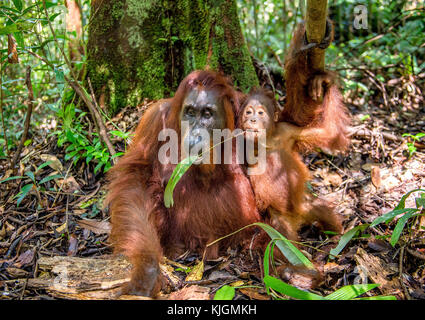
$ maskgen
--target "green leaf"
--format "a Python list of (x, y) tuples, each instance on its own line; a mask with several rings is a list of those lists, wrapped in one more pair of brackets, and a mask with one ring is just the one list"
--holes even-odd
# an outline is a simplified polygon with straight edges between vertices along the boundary
[(23, 48), (25, 47), (24, 42), (24, 40), (22, 32), (16, 32), (13, 34), (16, 41), (19, 47)]
[(25, 176), (26, 174), (29, 178), (30, 176), (30, 178), (34, 183), (35, 181), (35, 177), (33, 172), (32, 171), (29, 171), (25, 172)]
[(402, 209), (395, 209), (389, 212), (388, 212), (381, 216), (375, 219), (374, 220), (371, 225), (371, 227), (373, 227), (383, 222), (388, 223), (394, 219), (397, 216), (406, 212), (413, 211), (418, 211), (417, 209), (411, 208), (404, 208)]
[(391, 237), (390, 244), (394, 247), (395, 245), (398, 241), (400, 237), (402, 230), (403, 232), (404, 227), (407, 222), (417, 210), (418, 209), (411, 209), (402, 216), (398, 221), (395, 228), (394, 229)]
[(396, 300), (398, 299), (394, 296), (373, 296), (371, 297), (364, 297), (353, 299), (356, 300)]
[(420, 197), (416, 198), (415, 199), (416, 207), (419, 208), (425, 208), (425, 193), (422, 193)]
[(0, 181), (0, 184), (4, 182), (17, 179), (21, 179), (25, 177), (23, 176), (11, 176), (13, 177), (9, 177), (4, 179)]
[(25, 14), (30, 11), (35, 7), (38, 5), (35, 4), (33, 5), (32, 5), (26, 8), (22, 13), (23, 14)]
[(103, 163), (101, 162), (97, 164), (97, 165), (94, 169), (94, 173), (96, 174), (99, 169), (103, 166)]
[(17, 203), (18, 208), (21, 202), (32, 188), (34, 187), (34, 184), (30, 183), (22, 187), (20, 192), (18, 193), (17, 198), (18, 196)]
[(50, 16), (49, 19), (52, 23), (53, 22), (55, 18), (61, 14), (61, 12), (57, 13), (56, 13)]
[(345, 286), (326, 296), (326, 299), (331, 300), (349, 300), (357, 297), (379, 286), (379, 284), (359, 284), (355, 285), (349, 285)]
[(298, 266), (302, 265), (309, 269), (315, 269), (314, 265), (313, 265), (309, 259), (285, 237), (279, 233), (279, 232), (269, 225), (262, 223), (257, 222), (252, 224), (260, 227), (269, 235), (272, 240), (274, 240), (276, 245), (288, 260), (292, 264)]
[(12, 24), (2, 28), (0, 28), (0, 35), (5, 35), (17, 32), (19, 31), (17, 26), (16, 24)]
[(23, 7), (22, 1), (20, 0), (12, 0), (17, 10), (22, 11)]
[(61, 96), (65, 85), (65, 78), (64, 73), (62, 69), (63, 68), (54, 68), (55, 76), (58, 87)]
[(422, 189), (418, 188), (420, 189), (415, 189), (410, 191), (404, 195), (402, 197), (399, 203), (395, 208), (395, 210), (400, 209), (406, 208), (405, 207), (405, 202), (408, 196), (410, 196), (411, 193), (419, 191), (424, 191), (425, 193), (425, 189)]
[(110, 130), (110, 134), (117, 136), (121, 138), (126, 139), (128, 137), (128, 133), (123, 132), (115, 130), (111, 131)]
[(76, 147), (74, 144), (70, 144), (65, 150), (66, 153), (67, 151), (67, 153), (74, 150)]
[(213, 300), (233, 300), (233, 299), (235, 295), (235, 288), (231, 286), (227, 285), (226, 285), (217, 290)]
[(41, 184), (45, 183), (54, 179), (62, 178), (62, 175), (51, 175), (53, 176), (48, 176), (42, 179), (39, 183), (40, 184)]
[(271, 276), (268, 275), (263, 278), (265, 284), (274, 290), (282, 294), (296, 299), (303, 300), (326, 300), (325, 298), (316, 294), (301, 290)]
[(45, 167), (50, 165), (50, 164), (54, 161), (50, 160), (46, 162), (45, 162), (38, 167), (37, 166), (36, 172), (40, 171), (41, 169)]
[[(46, 9), (48, 9), (52, 7), (60, 5), (59, 4), (59, 2), (45, 1)], [(39, 4), (42, 6), (43, 5), (41, 0), (40, 2), (39, 0)]]
[(117, 153), (111, 156), (111, 159), (113, 159), (117, 157), (121, 156), (125, 153), (121, 152), (117, 152)]
[[(275, 245), (275, 240), (271, 240), (267, 246), (264, 255), (263, 262), (264, 276), (266, 276), (270, 275), (270, 261), (273, 261), (273, 252)], [(270, 290), (268, 286), (266, 284), (266, 290), (268, 294), (270, 294)]]
[(351, 229), (343, 235), (342, 235), (338, 244), (337, 247), (330, 250), (330, 259), (334, 259), (345, 247), (350, 240), (358, 233), (362, 231), (367, 228), (370, 224), (363, 224), (358, 226)]
[(272, 249), (273, 251), (275, 241), (273, 240), (269, 242), (264, 253), (263, 264), (264, 274), (265, 276), (270, 274), (269, 269), (270, 271), (270, 253)]
[(165, 189), (164, 196), (164, 203), (167, 208), (169, 208), (174, 205), (173, 196), (173, 192), (178, 182), (182, 177), (184, 174), (190, 167), (198, 158), (198, 156), (192, 156), (182, 160), (176, 167), (173, 171)]

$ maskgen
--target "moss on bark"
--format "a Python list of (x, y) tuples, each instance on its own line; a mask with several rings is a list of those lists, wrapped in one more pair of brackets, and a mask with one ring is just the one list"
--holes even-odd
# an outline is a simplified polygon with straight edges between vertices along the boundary
[(106, 105), (112, 113), (127, 105), (137, 105), (144, 98), (157, 99), (172, 95), (182, 78), (194, 69), (204, 69), (208, 64), (211, 69), (221, 70), (234, 78), (235, 84), (245, 90), (259, 83), (241, 31), (235, 1), (231, 0), (143, 0), (94, 0), (92, 4), (92, 15), (89, 27), (88, 56), (88, 74), (98, 97), (104, 93)]

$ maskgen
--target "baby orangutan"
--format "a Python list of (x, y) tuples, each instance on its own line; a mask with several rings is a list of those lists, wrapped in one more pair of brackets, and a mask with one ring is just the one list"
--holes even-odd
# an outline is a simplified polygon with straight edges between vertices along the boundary
[[(266, 134), (266, 170), (256, 174), (255, 170), (259, 163), (248, 166), (251, 172), (249, 176), (255, 195), (259, 210), (266, 213), (266, 219), (270, 219), (269, 223), (289, 239), (297, 242), (299, 229), (304, 225), (310, 225), (314, 224), (322, 229), (342, 232), (342, 226), (339, 218), (329, 207), (324, 200), (317, 199), (308, 204), (306, 200), (305, 184), (309, 177), (309, 173), (298, 152), (316, 147), (321, 147), (335, 150), (335, 139), (341, 139), (340, 135), (346, 133), (338, 131), (338, 127), (333, 124), (331, 120), (324, 118), (320, 125), (301, 127), (285, 122), (277, 122), (280, 115), (276, 100), (271, 92), (264, 90), (256, 90), (249, 94), (244, 105), (240, 119), (240, 126), (245, 132), (245, 141), (254, 143), (254, 151), (258, 152), (258, 145)], [(326, 76), (320, 75), (317, 79), (313, 79), (309, 90), (311, 97), (319, 98), (322, 94), (322, 84), (327, 82)], [(329, 100), (329, 92), (325, 92), (323, 104), (336, 102)], [(247, 159), (249, 164), (252, 160)]]

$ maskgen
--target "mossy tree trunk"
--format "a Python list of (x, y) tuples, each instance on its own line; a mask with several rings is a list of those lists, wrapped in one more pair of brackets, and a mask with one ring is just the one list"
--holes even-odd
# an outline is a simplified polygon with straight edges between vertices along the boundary
[(88, 56), (88, 74), (97, 96), (110, 112), (115, 112), (124, 106), (139, 104), (143, 98), (157, 99), (172, 95), (181, 80), (193, 70), (208, 67), (214, 70), (220, 70), (233, 78), (235, 85), (244, 91), (259, 83), (240, 27), (235, 0), (92, 0), (91, 16), (89, 25)]

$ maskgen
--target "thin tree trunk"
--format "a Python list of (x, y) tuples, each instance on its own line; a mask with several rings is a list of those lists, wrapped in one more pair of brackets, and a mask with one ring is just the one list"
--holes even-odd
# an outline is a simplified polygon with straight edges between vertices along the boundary
[[(306, 25), (306, 32), (308, 41), (318, 43), (322, 42), (326, 32), (327, 4), (327, 0), (307, 0)], [(325, 49), (315, 48), (309, 53), (309, 64), (313, 69), (318, 70), (323, 70), (325, 61)]]
[(82, 56), (84, 53), (84, 48), (82, 44), (82, 30), (81, 8), (77, 0), (65, 0), (65, 4), (67, 8), (66, 21), (66, 31), (72, 33), (70, 32), (75, 32), (75, 36), (71, 36), (68, 42), (69, 57), (71, 62), (74, 67), (75, 63), (81, 61)]

